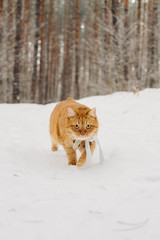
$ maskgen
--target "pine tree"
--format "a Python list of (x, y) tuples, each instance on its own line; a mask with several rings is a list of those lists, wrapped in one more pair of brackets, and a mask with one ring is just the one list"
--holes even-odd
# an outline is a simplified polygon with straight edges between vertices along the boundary
[(130, 1), (126, 0), (124, 2), (124, 46), (123, 44), (124, 52), (124, 80), (125, 82), (123, 84), (122, 90), (127, 90), (128, 86), (128, 80), (129, 82), (128, 75), (128, 60), (129, 60), (128, 58), (129, 46), (128, 29), (128, 10), (129, 2)]
[(53, 72), (54, 66), (54, 48), (55, 44), (54, 33), (54, 27), (55, 29), (54, 22), (54, 0), (50, 0), (49, 7), (49, 12), (48, 29), (48, 35), (47, 52), (47, 66), (46, 83), (46, 93), (45, 95), (47, 100), (51, 101), (52, 98), (53, 100), (54, 84), (54, 70)]
[[(0, 0), (0, 52), (2, 52), (2, 46), (3, 30), (3, 0)], [(3, 94), (4, 94), (3, 91), (3, 86), (2, 71), (2, 57), (3, 57), (1, 53), (0, 58), (0, 103), (3, 102), (4, 99), (2, 98), (4, 97)]]
[(151, 69), (149, 85), (151, 88), (156, 87), (157, 83), (157, 77), (158, 77), (156, 72), (158, 67), (157, 65), (158, 59), (156, 59), (157, 47), (157, 39), (156, 35), (157, 19), (157, 0), (153, 0), (152, 5), (152, 10), (151, 27), (151, 34), (150, 43), (151, 45), (149, 46), (150, 54), (151, 60), (150, 58)]
[(46, 58), (45, 53), (45, 0), (42, 0), (41, 4), (41, 8), (40, 25), (40, 65), (39, 82), (38, 84), (39, 88), (39, 103), (45, 103), (45, 71), (45, 62)]
[(137, 9), (137, 29), (136, 44), (136, 57), (137, 55), (136, 63), (137, 61), (136, 66), (136, 74), (137, 82), (139, 82), (141, 75), (141, 56), (140, 58), (141, 54), (140, 55), (141, 51), (140, 47), (141, 39), (141, 30), (140, 26), (141, 22), (141, 7), (142, 5), (141, 0), (138, 0)]
[(24, 77), (22, 84), (22, 88), (21, 93), (22, 91), (23, 98), (25, 102), (29, 100), (27, 99), (31, 97), (29, 96), (30, 90), (30, 82), (29, 65), (29, 49), (30, 31), (30, 10), (31, 12), (30, 5), (30, 0), (24, 0), (24, 4), (23, 19), (23, 30), (22, 28), (23, 34), (23, 55), (23, 73), (24, 71), (23, 79)]
[(80, 94), (79, 85), (79, 81), (80, 65), (80, 57), (79, 48), (80, 42), (79, 44), (80, 38), (80, 31), (79, 14), (79, 0), (76, 0), (76, 16), (75, 33), (75, 49), (76, 53), (74, 54), (76, 54), (75, 61), (75, 92), (74, 96), (77, 100), (78, 99)]
[(65, 13), (64, 20), (66, 23), (65, 22), (64, 33), (64, 46), (63, 63), (63, 67), (61, 83), (61, 100), (63, 100), (70, 96), (72, 96), (71, 90), (72, 80), (72, 75), (73, 67), (72, 63), (73, 57), (73, 21), (72, 17), (73, 5), (71, 0), (67, 1), (69, 2), (65, 2)]
[(35, 22), (35, 33), (34, 46), (34, 50), (33, 67), (32, 79), (31, 90), (31, 99), (34, 103), (35, 101), (37, 102), (36, 96), (38, 80), (38, 68), (37, 64), (38, 60), (38, 46), (40, 38), (40, 12), (41, 0), (36, 0), (35, 19), (36, 17)]
[[(11, 0), (8, 0), (7, 3), (7, 30), (6, 32), (8, 33), (6, 37), (6, 46), (7, 50), (6, 53), (7, 71), (7, 88), (6, 92), (7, 96), (7, 103), (12, 103), (13, 98), (12, 94), (13, 88), (13, 83), (14, 77), (13, 72), (14, 66), (13, 61), (14, 63), (14, 56), (15, 48), (14, 50), (15, 38), (15, 33), (14, 29), (15, 23), (15, 11), (12, 9), (15, 9), (15, 2)], [(21, 97), (22, 99), (22, 94)]]
[(17, 4), (16, 21), (16, 29), (15, 46), (14, 63), (14, 72), (13, 89), (13, 102), (15, 103), (19, 103), (20, 101), (20, 82), (21, 64), (21, 20), (22, 8), (22, 4), (21, 0), (17, 0)]
[(119, 14), (119, 10), (120, 4), (118, 0), (112, 0), (111, 13), (112, 11), (112, 43), (114, 51), (113, 53), (114, 55), (114, 66), (111, 67), (114, 68), (110, 70), (113, 71), (112, 78), (115, 80), (112, 83), (112, 87), (113, 91), (115, 91), (120, 90), (121, 70), (120, 58), (119, 45), (119, 31), (118, 24)]
[(105, 55), (104, 57), (105, 61), (104, 68), (104, 78), (105, 88), (106, 88), (104, 93), (111, 93), (112, 91), (112, 85), (110, 73), (110, 57), (111, 51), (110, 47), (111, 41), (110, 37), (111, 29), (111, 21), (110, 23), (111, 17), (111, 0), (104, 0), (104, 30), (105, 28), (104, 35), (104, 51)]

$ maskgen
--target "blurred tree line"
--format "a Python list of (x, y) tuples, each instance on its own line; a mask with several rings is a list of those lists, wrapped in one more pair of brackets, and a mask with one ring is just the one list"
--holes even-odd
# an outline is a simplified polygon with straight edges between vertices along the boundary
[(47, 103), (62, 100), (69, 96), (73, 97), (77, 99), (83, 97), (93, 95), (108, 94), (117, 91), (131, 91), (135, 89), (141, 89), (149, 87), (154, 88), (160, 86), (160, 1), (156, 0), (0, 0), (0, 103), (15, 103), (24, 102)]

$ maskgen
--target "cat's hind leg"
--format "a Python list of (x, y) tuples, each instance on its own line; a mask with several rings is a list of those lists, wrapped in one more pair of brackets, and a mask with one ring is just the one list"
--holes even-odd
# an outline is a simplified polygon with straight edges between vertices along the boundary
[(53, 136), (51, 136), (52, 144), (52, 149), (51, 147), (52, 151), (57, 151), (58, 150), (58, 146), (56, 141)]

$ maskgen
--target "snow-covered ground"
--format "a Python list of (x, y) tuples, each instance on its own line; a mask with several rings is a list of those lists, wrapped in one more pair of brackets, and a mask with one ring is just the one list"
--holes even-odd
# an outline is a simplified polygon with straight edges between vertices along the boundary
[(160, 240), (160, 89), (147, 89), (137, 94), (129, 93), (116, 93), (111, 95), (86, 98), (78, 101), (90, 107), (96, 107), (100, 124), (99, 137), (105, 158), (105, 162), (81, 169), (74, 166), (68, 166), (65, 153), (62, 148), (57, 152), (52, 152), (49, 133), (49, 118), (55, 104), (51, 104), (44, 106), (33, 104), (10, 105), (0, 104), (0, 240), (48, 240), (52, 239), (61, 240), (140, 240)]

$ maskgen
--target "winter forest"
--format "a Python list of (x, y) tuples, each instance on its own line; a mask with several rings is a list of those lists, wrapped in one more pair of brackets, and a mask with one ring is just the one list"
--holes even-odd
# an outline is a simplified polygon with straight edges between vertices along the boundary
[[(160, 0), (0, 0), (0, 240), (121, 240), (160, 240), (160, 61)], [(77, 104), (70, 100), (62, 103), (63, 107), (56, 108), (58, 102), (68, 97), (77, 98)], [(49, 126), (53, 126), (58, 138), (50, 135)], [(50, 118), (52, 110), (56, 110), (55, 118)], [(95, 152), (92, 151), (93, 142), (96, 142)], [(70, 131), (75, 128), (75, 132)]]
[(160, 85), (160, 1), (155, 0), (69, 0), (0, 0), (0, 103), (39, 103), (43, 104), (52, 102), (62, 100), (69, 96), (73, 97), (77, 99), (88, 96), (107, 94), (118, 91), (137, 91), (146, 88), (158, 88)]

